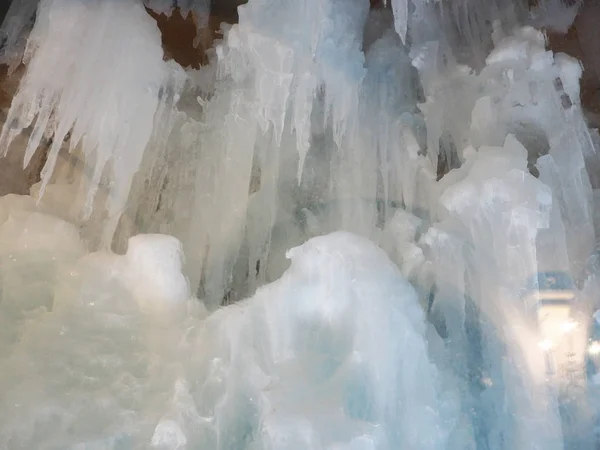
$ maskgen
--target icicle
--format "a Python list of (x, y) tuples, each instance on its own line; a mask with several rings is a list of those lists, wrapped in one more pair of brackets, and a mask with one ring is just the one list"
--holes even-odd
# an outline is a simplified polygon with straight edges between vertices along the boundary
[(407, 43), (406, 42), (406, 38), (408, 27), (408, 22), (409, 18), (408, 13), (408, 0), (392, 0), (392, 5), (394, 16), (394, 23), (395, 29), (401, 39), (403, 44)]
[(13, 0), (10, 5), (0, 29), (0, 64), (5, 64), (9, 65), (9, 75), (20, 64), (26, 44), (26, 36), (34, 19), (39, 0)]
[[(217, 48), (217, 88), (205, 111), (207, 130), (203, 137), (205, 151), (199, 161), (197, 192), (208, 193), (197, 196), (193, 222), (206, 229), (190, 238), (196, 248), (190, 255), (197, 272), (190, 275), (193, 283), (202, 275), (202, 296), (211, 308), (230, 295), (234, 266), (239, 263), (242, 250), (253, 258), (269, 248), (268, 240), (279, 200), (279, 193), (284, 190), (280, 183), (262, 176), (262, 171), (279, 178), (279, 168), (274, 167), (260, 155), (279, 154), (279, 164), (287, 164), (292, 154), (296, 161), (296, 185), (300, 182), (315, 126), (311, 119), (315, 104), (322, 100), (324, 109), (322, 128), (330, 129), (338, 147), (343, 148), (352, 138), (358, 122), (359, 89), (365, 74), (362, 38), (369, 5), (367, 0), (355, 0), (351, 3), (335, 0), (306, 4), (290, 0), (279, 2), (256, 0), (239, 7), (239, 23), (228, 30), (223, 41)], [(249, 185), (260, 190), (252, 201), (254, 207), (249, 209)], [(244, 234), (246, 220), (251, 222), (253, 241)], [(237, 180), (229, 185), (223, 185), (217, 180)], [(227, 115), (226, 129), (223, 124), (223, 115)], [(322, 94), (321, 100), (316, 100), (317, 94)], [(297, 205), (285, 205), (292, 210)]]
[(87, 165), (94, 167), (89, 187), (84, 216), (90, 217), (93, 200), (106, 165), (109, 166), (113, 176), (107, 208), (110, 219), (105, 228), (104, 244), (109, 245), (119, 217), (127, 199), (133, 176), (137, 170), (145, 148), (152, 134), (155, 113), (168, 96), (161, 97), (164, 84), (169, 82), (171, 71), (177, 69), (163, 62), (160, 36), (157, 26), (147, 14), (141, 4), (134, 1), (104, 1), (45, 0), (40, 4), (37, 20), (29, 39), (26, 51), (30, 56), (29, 66), (13, 102), (0, 139), (2, 151), (6, 152), (14, 136), (28, 126), (37, 117), (26, 156), (26, 162), (35, 150), (44, 131), (48, 128), (54, 139), (43, 173), (41, 196), (50, 179), (60, 150), (68, 132), (72, 130), (72, 145), (82, 142)]
[[(263, 12), (267, 2), (257, 0), (239, 8), (240, 22), (229, 35), (228, 47), (244, 49), (255, 71), (256, 94), (259, 99), (259, 113), (262, 118), (261, 128), (273, 125), (277, 142), (280, 142), (286, 110), (291, 106), (294, 116), (294, 125), (297, 135), (300, 164), (298, 172), (300, 177), (308, 143), (307, 127), (310, 122), (312, 103), (318, 88), (323, 88), (326, 98), (326, 109), (331, 113), (324, 119), (331, 120), (337, 144), (356, 117), (358, 87), (364, 75), (364, 56), (361, 51), (362, 33), (368, 10), (368, 1), (356, 0), (350, 4), (336, 0), (329, 0), (314, 7), (284, 2), (269, 10), (278, 21), (265, 23)], [(257, 29), (267, 31), (260, 34), (255, 33)]]

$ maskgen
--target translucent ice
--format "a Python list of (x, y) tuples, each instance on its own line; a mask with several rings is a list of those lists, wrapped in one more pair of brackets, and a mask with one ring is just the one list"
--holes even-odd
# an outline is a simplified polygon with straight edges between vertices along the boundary
[[(571, 58), (546, 51), (544, 34), (530, 27), (511, 29), (524, 15), (517, 2), (396, 0), (389, 7), (370, 11), (367, 0), (251, 0), (239, 9), (239, 24), (225, 28), (207, 67), (193, 73), (163, 62), (158, 31), (139, 1), (44, 0), (27, 46), (28, 69), (4, 129), (5, 144), (25, 127), (34, 124), (27, 157), (35, 151), (45, 131), (55, 138), (48, 169), (30, 197), (7, 196), (0, 200), (0, 363), (0, 448), (300, 449), (541, 449), (562, 450), (568, 429), (556, 390), (547, 378), (538, 325), (523, 297), (525, 281), (546, 270), (579, 271), (594, 242), (594, 199), (589, 176), (597, 162), (597, 137), (587, 131), (578, 98), (581, 67)], [(91, 194), (106, 181), (110, 203), (105, 244), (120, 217), (119, 251), (88, 254), (80, 236), (89, 232), (74, 213), (82, 200), (72, 190), (81, 180)], [(73, 154), (81, 153), (93, 171), (49, 178), (54, 157), (67, 165), (63, 140), (70, 131)], [(201, 3), (148, 1), (147, 5), (167, 14), (176, 6), (185, 9)], [(599, 283), (590, 274), (585, 293), (592, 296)], [(196, 292), (212, 314), (192, 296)]]
[(158, 448), (275, 448), (279, 449), (356, 448), (391, 449), (404, 448), (445, 449), (453, 426), (451, 418), (444, 415), (445, 407), (438, 372), (428, 355), (424, 317), (413, 290), (383, 252), (366, 239), (342, 231), (312, 240), (288, 252), (293, 264), (280, 280), (259, 290), (253, 298), (218, 311), (203, 321), (163, 321), (165, 309), (147, 308), (149, 300), (152, 305), (178, 304), (186, 300), (185, 284), (178, 281), (180, 261), (178, 241), (166, 236), (139, 236), (131, 240), (127, 256), (104, 253), (90, 254), (63, 270), (52, 311), (28, 321), (0, 376), (0, 386), (12, 386), (0, 399), (0, 443), (35, 448), (68, 448), (84, 445), (94, 448), (149, 447)]
[[(286, 207), (293, 215), (295, 190), (302, 177), (313, 134), (323, 129), (331, 133), (334, 146), (341, 147), (352, 139), (358, 123), (358, 106), (360, 85), (365, 75), (364, 56), (361, 45), (369, 4), (366, 0), (309, 2), (255, 0), (239, 7), (239, 23), (226, 31), (225, 38), (216, 48), (217, 80), (212, 97), (203, 110), (206, 126), (200, 141), (203, 151), (198, 160), (196, 196), (188, 243), (192, 286), (201, 286), (199, 293), (211, 308), (231, 299), (239, 298), (239, 292), (249, 292), (234, 284), (233, 267), (248, 267), (250, 291), (266, 279), (265, 271), (254, 269), (267, 267), (270, 250), (269, 236), (277, 221), (278, 210)], [(351, 159), (346, 157), (334, 169), (342, 176)], [(236, 180), (236, 183), (219, 183), (224, 179)]]
[(27, 36), (35, 17), (36, 11), (39, 1), (37, 0), (16, 0), (11, 2), (3, 22), (0, 28), (0, 63), (9, 65), (10, 72), (19, 65), (25, 49)]
[(128, 195), (133, 176), (139, 165), (146, 146), (152, 134), (154, 117), (161, 104), (176, 93), (165, 90), (171, 71), (181, 71), (178, 67), (164, 63), (159, 30), (140, 3), (131, 1), (104, 1), (43, 0), (39, 5), (36, 23), (29, 37), (25, 54), (27, 70), (12, 104), (0, 138), (1, 152), (5, 154), (11, 141), (24, 129), (34, 123), (24, 162), (28, 163), (45, 133), (52, 135), (53, 143), (42, 173), (42, 194), (51, 176), (64, 140), (70, 135), (71, 150), (81, 144), (87, 166), (93, 169), (88, 184), (88, 195), (85, 216), (90, 217), (93, 199), (106, 167), (110, 169), (112, 182), (107, 207), (109, 219), (106, 224), (105, 244), (109, 245), (115, 227)]
[[(526, 150), (513, 136), (508, 135), (503, 148), (480, 148), (465, 178), (446, 190), (440, 200), (450, 213), (449, 219), (459, 221), (451, 229), (468, 242), (471, 248), (459, 261), (466, 265), (463, 280), (452, 274), (458, 265), (438, 267), (438, 281), (456, 280), (453, 287), (459, 295), (468, 293), (486, 319), (482, 324), (483, 347), (482, 356), (494, 383), (481, 398), (484, 417), (491, 413), (496, 415), (495, 423), (486, 425), (487, 441), (492, 448), (501, 448), (507, 441), (510, 448), (562, 448), (557, 401), (546, 389), (544, 360), (537, 344), (540, 340), (528, 319), (528, 310), (520, 295), (523, 280), (537, 272), (536, 238), (539, 230), (550, 227), (551, 190), (527, 172)], [(449, 333), (466, 323), (459, 308), (459, 316), (443, 312)], [(500, 363), (503, 353), (512, 361), (510, 367)], [(556, 433), (535, 433), (541, 426)], [(447, 289), (440, 294), (446, 295), (451, 291)], [(467, 329), (462, 329), (463, 340)], [(519, 420), (513, 420), (514, 415), (520, 416)]]
[[(4, 370), (0, 376), (2, 391), (0, 398), (0, 447), (23, 446), (29, 448), (96, 448), (149, 447), (154, 430), (161, 416), (168, 408), (171, 391), (185, 363), (177, 344), (184, 329), (182, 323), (188, 312), (189, 288), (180, 271), (181, 264), (180, 243), (172, 237), (156, 235), (138, 236), (131, 239), (128, 254), (94, 253), (80, 258), (72, 252), (77, 250), (76, 231), (60, 221), (32, 217), (31, 223), (39, 227), (45, 226), (45, 233), (32, 226), (29, 240), (19, 238), (13, 246), (22, 247), (28, 242), (37, 256), (28, 262), (37, 266), (14, 266), (11, 274), (3, 264), (3, 277), (12, 275), (14, 282), (17, 268), (30, 274), (43, 263), (63, 264), (53, 272), (36, 272), (37, 277), (52, 275), (56, 279), (45, 286), (52, 306), (44, 313), (29, 316), (23, 322), (16, 339), (1, 342), (11, 344), (9, 353), (1, 353)], [(32, 300), (32, 288), (43, 282), (44, 278), (35, 283), (21, 279), (19, 290), (3, 290), (3, 295), (12, 294), (9, 304)], [(54, 239), (44, 239), (45, 247), (59, 247), (62, 253), (56, 252), (48, 256), (48, 263), (41, 256), (41, 241), (50, 232)], [(2, 320), (6, 318), (7, 298), (0, 302), (3, 309)], [(4, 235), (5, 225), (0, 231), (0, 236)], [(11, 253), (18, 260), (21, 254)], [(11, 385), (10, 393), (3, 389)]]
[(408, 0), (392, 0), (392, 5), (394, 16), (394, 21), (395, 29), (398, 34), (402, 40), (403, 43), (406, 42), (406, 38), (408, 27), (409, 14), (408, 7)]
[(0, 295), (0, 359), (2, 359), (21, 334), (23, 325), (28, 315), (42, 313), (53, 308), (53, 294), (58, 274), (64, 267), (83, 255), (86, 249), (75, 226), (56, 218), (33, 211), (36, 203), (29, 197), (13, 198), (2, 197), (0, 204), (0, 211), (7, 214), (6, 219), (0, 227), (0, 282), (2, 287)]
[(194, 357), (192, 374), (202, 374), (203, 383), (197, 383), (194, 394), (202, 421), (196, 423), (203, 431), (199, 446), (209, 448), (241, 448), (253, 442), (256, 448), (298, 449), (312, 448), (410, 448), (431, 449), (446, 448), (449, 425), (442, 416), (437, 370), (428, 358), (424, 319), (413, 288), (405, 281), (383, 251), (365, 239), (344, 231), (312, 239), (287, 253), (292, 261), (291, 267), (280, 280), (259, 290), (253, 298), (215, 313), (191, 334), (200, 350)]

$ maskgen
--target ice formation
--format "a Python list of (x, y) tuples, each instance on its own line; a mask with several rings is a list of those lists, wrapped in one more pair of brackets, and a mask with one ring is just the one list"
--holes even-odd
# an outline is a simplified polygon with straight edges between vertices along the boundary
[[(600, 398), (593, 376), (584, 377), (584, 341), (600, 285), (596, 259), (587, 260), (595, 245), (598, 222), (598, 133), (587, 129), (579, 99), (580, 64), (570, 57), (548, 51), (543, 33), (525, 23), (561, 28), (541, 13), (566, 5), (546, 0), (531, 17), (521, 2), (393, 0), (385, 7), (370, 9), (368, 0), (251, 0), (239, 8), (239, 24), (224, 27), (206, 67), (194, 72), (163, 61), (159, 31), (143, 5), (169, 15), (175, 5), (185, 12), (208, 5), (202, 2), (42, 0), (25, 51), (27, 70), (3, 128), (0, 152), (24, 150), (25, 163), (45, 138), (53, 138), (42, 181), (31, 188), (31, 195), (0, 198), (0, 360), (0, 448), (310, 449), (540, 449), (593, 448), (594, 398)], [(574, 358), (550, 371), (547, 336), (537, 322), (549, 305), (562, 305), (569, 302)], [(27, 149), (19, 149), (13, 138), (26, 129), (32, 130)]]
[(141, 161), (143, 153), (151, 137), (155, 116), (161, 119), (161, 106), (171, 96), (176, 96), (183, 73), (179, 66), (163, 63), (160, 33), (140, 3), (114, 1), (89, 3), (58, 0), (44, 0), (38, 7), (36, 25), (29, 36), (25, 56), (27, 69), (3, 127), (0, 139), (4, 155), (16, 135), (33, 124), (33, 129), (23, 162), (28, 163), (45, 134), (52, 138), (52, 145), (42, 175), (42, 193), (49, 182), (65, 140), (69, 140), (70, 152), (80, 144), (90, 173), (88, 180), (88, 196), (83, 213), (84, 219), (90, 216), (95, 195), (107, 165), (110, 171), (111, 186), (107, 202), (108, 216), (104, 241), (109, 245), (129, 192), (132, 178)]
[(0, 63), (9, 65), (9, 70), (13, 71), (21, 61), (26, 44), (28, 33), (35, 17), (38, 0), (19, 0), (11, 2), (3, 22), (0, 28)]

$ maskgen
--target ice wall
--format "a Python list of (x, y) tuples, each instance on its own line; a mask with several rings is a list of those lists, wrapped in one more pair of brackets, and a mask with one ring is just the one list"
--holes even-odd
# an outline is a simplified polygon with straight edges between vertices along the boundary
[[(69, 14), (76, 26), (64, 28), (65, 15), (47, 15), (66, 6), (56, 1), (43, 3), (27, 54), (31, 63), (4, 130), (5, 139), (20, 131), (11, 124), (24, 107), (32, 119), (38, 113), (27, 157), (35, 150), (44, 129), (55, 135), (40, 194), (44, 192), (63, 139), (72, 127), (71, 148), (81, 139), (89, 191), (84, 219), (91, 215), (93, 195), (98, 185), (111, 185), (106, 219), (98, 196), (92, 223), (103, 223), (103, 245), (109, 244), (117, 227), (117, 249), (138, 231), (174, 233), (187, 249), (186, 273), (204, 301), (212, 308), (252, 293), (258, 286), (279, 276), (285, 267), (282, 256), (286, 248), (309, 237), (342, 228), (377, 239), (381, 228), (399, 207), (430, 217), (437, 196), (435, 181), (449, 169), (463, 163), (463, 148), (484, 143), (480, 133), (496, 133), (487, 144), (498, 145), (509, 131), (521, 138), (529, 133), (512, 125), (528, 120), (537, 133), (554, 132), (562, 114), (571, 114), (574, 128), (583, 126), (577, 112), (560, 112), (540, 125), (530, 118), (540, 110), (515, 111), (506, 104), (497, 106), (509, 117), (522, 115), (494, 131), (474, 129), (485, 125), (470, 122), (476, 101), (478, 117), (487, 99), (479, 99), (479, 91), (503, 76), (502, 69), (488, 69), (479, 77), (457, 60), (476, 65), (485, 59), (458, 55), (459, 48), (470, 48), (476, 36), (487, 34), (489, 48), (523, 15), (518, 3), (486, 6), (465, 3), (450, 12), (448, 4), (394, 2), (389, 8), (369, 12), (366, 0), (350, 4), (331, 1), (316, 6), (255, 1), (241, 7), (239, 24), (225, 30), (224, 40), (218, 44), (210, 66), (185, 76), (175, 65), (160, 62), (158, 32), (138, 3), (92, 3), (89, 10), (73, 1)], [(571, 228), (590, 239), (589, 207), (568, 195), (584, 197), (588, 190), (584, 175), (578, 189), (559, 194), (565, 199), (564, 220), (572, 220)], [(75, 64), (76, 59), (110, 29), (110, 38), (98, 48), (106, 49), (106, 58), (96, 54), (92, 64)], [(572, 239), (562, 266), (575, 267), (589, 241)], [(564, 90), (571, 90), (578, 73), (567, 60), (552, 66), (556, 77), (564, 73)], [(124, 22), (153, 36), (141, 43), (116, 33)], [(465, 34), (460, 23), (476, 27), (495, 15), (501, 17), (499, 24)], [(104, 29), (101, 20), (87, 25), (92, 9), (108, 18), (120, 16)], [(113, 80), (104, 90), (92, 89), (91, 73)], [(50, 66), (65, 83), (47, 86)], [(148, 5), (167, 14), (174, 5), (157, 2)], [(467, 41), (455, 40), (446, 30), (452, 24)], [(85, 39), (73, 39), (64, 29), (76, 34), (85, 27)], [(582, 153), (591, 154), (589, 140), (582, 136)], [(555, 161), (564, 145), (555, 143), (552, 153)], [(522, 89), (507, 85), (502, 88), (519, 96)], [(104, 119), (113, 131), (99, 133)], [(57, 47), (72, 49), (54, 56)], [(500, 91), (490, 86), (488, 98)], [(45, 104), (30, 103), (40, 95)], [(483, 19), (470, 21), (471, 11)], [(552, 89), (549, 75), (543, 89)], [(128, 60), (133, 53), (138, 59), (134, 65)], [(81, 68), (63, 74), (67, 66)], [(126, 155), (131, 161), (114, 163)], [(501, 113), (490, 109), (488, 117)], [(107, 113), (117, 107), (119, 114)]]
[[(0, 438), (26, 447), (149, 446), (156, 448), (330, 448), (561, 449), (565, 447), (559, 397), (546, 381), (538, 332), (524, 299), (525, 282), (542, 270), (566, 271), (577, 278), (595, 241), (590, 168), (598, 152), (580, 111), (578, 85), (581, 70), (576, 61), (546, 51), (543, 34), (530, 27), (511, 28), (522, 21), (518, 3), (393, 1), (388, 8), (370, 10), (367, 0), (287, 1), (252, 0), (239, 9), (239, 24), (225, 29), (208, 66), (195, 73), (163, 62), (158, 31), (140, 2), (95, 2), (44, 0), (27, 46), (28, 69), (3, 130), (3, 152), (15, 135), (33, 123), (28, 158), (46, 133), (54, 139), (43, 182), (27, 197), (6, 208), (0, 242), (7, 311), (4, 384), (17, 386), (12, 394), (0, 398), (3, 418)], [(50, 178), (68, 132), (72, 151), (84, 156), (85, 212), (104, 226), (103, 243), (109, 246), (115, 227), (123, 255), (101, 252), (78, 259), (85, 250), (75, 230), (82, 222), (65, 201), (71, 185)], [(20, 282), (37, 260), (45, 261), (41, 286), (32, 286), (31, 307), (21, 300)], [(31, 221), (53, 226), (65, 253), (53, 247)], [(20, 244), (34, 247), (35, 261), (13, 261)], [(98, 202), (103, 185), (108, 189), (108, 216)], [(70, 264), (55, 282), (56, 260)], [(153, 2), (153, 7), (168, 14), (173, 3)], [(18, 227), (33, 230), (26, 240), (16, 239)], [(173, 234), (182, 241), (163, 235), (136, 235), (140, 230)], [(55, 374), (55, 378), (27, 377), (29, 373)], [(195, 294), (212, 314), (205, 318)], [(40, 216), (51, 211), (62, 220)]]

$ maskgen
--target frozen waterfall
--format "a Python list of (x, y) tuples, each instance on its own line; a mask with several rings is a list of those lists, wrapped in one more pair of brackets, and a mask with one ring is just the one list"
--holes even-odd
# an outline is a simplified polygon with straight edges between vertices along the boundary
[(575, 58), (549, 50), (543, 29), (568, 30), (582, 2), (542, 0), (532, 10), (521, 0), (390, 0), (250, 0), (238, 8), (238, 24), (223, 24), (205, 65), (196, 71), (164, 58), (159, 27), (145, 8), (169, 15), (176, 9), (202, 29), (208, 22), (209, 0), (26, 0), (13, 2), (1, 30), (0, 62), (25, 69), (0, 133), (0, 155), (20, 154), (26, 166), (36, 152), (45, 152), (45, 166), (29, 194), (0, 196), (0, 449), (431, 450), (562, 450), (595, 448), (600, 419), (600, 285), (596, 231), (600, 229), (598, 132), (587, 125), (580, 99), (581, 64)]

